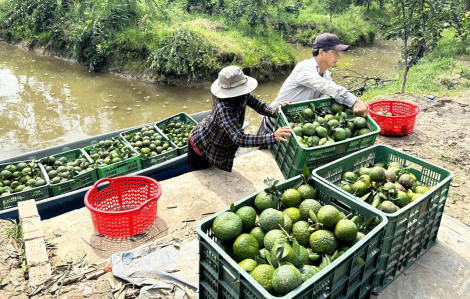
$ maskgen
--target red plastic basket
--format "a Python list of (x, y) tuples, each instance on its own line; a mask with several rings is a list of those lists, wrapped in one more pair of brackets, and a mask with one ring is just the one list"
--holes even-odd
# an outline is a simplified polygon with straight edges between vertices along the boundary
[[(388, 101), (381, 101), (370, 103), (368, 106), (369, 113), (374, 120), (381, 128), (380, 134), (390, 136), (403, 136), (412, 132), (414, 128), (416, 116), (420, 110), (419, 106), (407, 102), (390, 100)], [(381, 110), (391, 112), (395, 116), (387, 116), (378, 114)]]
[[(161, 185), (155, 180), (147, 177), (139, 176), (126, 176), (114, 178), (104, 178), (96, 182), (90, 190), (85, 195), (85, 205), (90, 211), (94, 227), (99, 233), (109, 237), (119, 238), (132, 236), (144, 231), (152, 225), (156, 218), (157, 214), (157, 204), (162, 192)], [(98, 190), (98, 185), (109, 182), (109, 186)]]

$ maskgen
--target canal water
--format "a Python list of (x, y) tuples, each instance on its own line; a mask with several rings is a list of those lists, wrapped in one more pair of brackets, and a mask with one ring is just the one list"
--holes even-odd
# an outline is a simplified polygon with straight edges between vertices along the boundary
[[(211, 109), (210, 81), (201, 88), (189, 88), (152, 84), (126, 79), (110, 74), (88, 72), (84, 67), (59, 59), (46, 56), (7, 44), (0, 44), (0, 159), (6, 158), (27, 152), (77, 140), (120, 129), (158, 121), (181, 112), (190, 113)], [(370, 77), (378, 76), (384, 79), (396, 79), (399, 71), (400, 43), (396, 41), (388, 41), (378, 40), (374, 45), (366, 47), (353, 47), (350, 51), (342, 53), (338, 64), (333, 71), (335, 81), (341, 82), (342, 75), (366, 75)], [(285, 78), (279, 78), (270, 82), (260, 84), (254, 93), (262, 100), (270, 104), (274, 100)], [(247, 109), (246, 120), (251, 124), (246, 128), (247, 133), (256, 134), (261, 118), (255, 111)], [(299, 47), (294, 49), (297, 61), (311, 58), (311, 48)]]

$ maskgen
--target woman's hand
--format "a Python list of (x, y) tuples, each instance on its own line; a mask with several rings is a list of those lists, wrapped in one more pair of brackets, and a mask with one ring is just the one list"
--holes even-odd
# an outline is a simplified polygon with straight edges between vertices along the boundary
[(366, 104), (362, 101), (358, 99), (353, 106), (353, 111), (354, 115), (359, 116), (366, 118), (368, 113), (368, 109)]
[(276, 130), (274, 133), (275, 138), (277, 142), (282, 141), (287, 142), (287, 140), (282, 136), (291, 136), (292, 129), (288, 126), (284, 127), (282, 127)]
[(292, 101), (283, 101), (285, 102), (280, 102), (280, 103), (276, 108), (276, 116), (278, 115), (279, 111), (279, 106), (289, 105), (292, 104)]

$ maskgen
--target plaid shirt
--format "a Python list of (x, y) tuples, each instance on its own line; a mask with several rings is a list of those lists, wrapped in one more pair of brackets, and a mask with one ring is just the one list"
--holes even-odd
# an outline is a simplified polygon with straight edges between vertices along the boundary
[(253, 135), (245, 134), (242, 129), (245, 117), (245, 110), (247, 105), (260, 114), (269, 116), (276, 117), (275, 108), (274, 110), (251, 93), (248, 94), (238, 102), (233, 99), (217, 99), (214, 106), (207, 117), (202, 121), (191, 131), (190, 136), (196, 149), (206, 158), (208, 162), (220, 169), (231, 172), (236, 151), (240, 147), (247, 147), (268, 146), (276, 143), (275, 137), (273, 133), (261, 135)]

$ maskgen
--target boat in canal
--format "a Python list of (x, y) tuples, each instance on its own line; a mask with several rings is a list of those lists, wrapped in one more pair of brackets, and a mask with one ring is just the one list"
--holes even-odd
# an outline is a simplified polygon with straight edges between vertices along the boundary
[[(135, 127), (123, 129), (99, 135), (68, 143), (30, 152), (0, 160), (0, 164), (22, 161), (38, 160), (42, 158), (79, 148), (83, 148), (97, 142), (120, 134), (120, 133), (144, 126), (152, 126), (154, 123), (140, 125)], [(39, 200), (36, 203), (39, 214), (42, 219), (47, 219), (84, 206), (84, 196), (91, 186), (90, 186), (60, 195)], [(182, 174), (187, 172), (187, 154), (183, 154), (169, 160), (135, 172), (129, 175), (138, 175), (150, 177), (158, 181), (162, 181)], [(14, 207), (5, 209), (0, 211), (0, 219), (18, 219), (18, 207)], [(200, 112), (189, 115), (197, 122), (200, 122), (209, 114), (210, 110)], [(245, 122), (243, 128), (249, 124)]]

